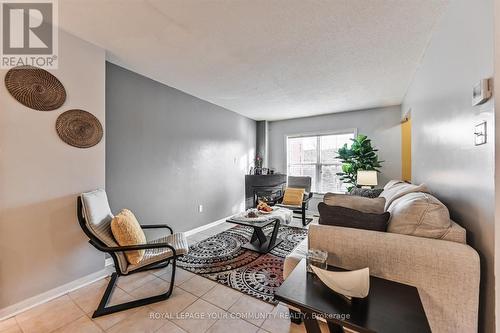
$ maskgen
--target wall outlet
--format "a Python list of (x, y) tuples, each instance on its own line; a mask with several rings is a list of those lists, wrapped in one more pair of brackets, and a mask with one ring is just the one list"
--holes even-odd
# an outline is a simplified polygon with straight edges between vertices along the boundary
[(202, 213), (203, 211), (203, 205), (199, 205), (198, 208), (199, 213)]

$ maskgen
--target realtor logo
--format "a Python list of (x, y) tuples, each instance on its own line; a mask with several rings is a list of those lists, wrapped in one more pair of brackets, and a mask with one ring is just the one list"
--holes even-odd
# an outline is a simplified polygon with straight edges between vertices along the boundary
[(8, 69), (16, 66), (27, 65), (39, 67), (47, 69), (53, 69), (57, 68), (57, 48), (58, 44), (57, 13), (57, 0), (0, 0), (0, 6), (2, 22), (1, 27), (1, 59), (0, 68), (4, 69)]

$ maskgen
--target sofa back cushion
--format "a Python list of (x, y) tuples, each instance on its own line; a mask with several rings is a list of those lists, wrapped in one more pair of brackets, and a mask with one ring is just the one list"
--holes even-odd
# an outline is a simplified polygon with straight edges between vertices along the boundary
[(365, 213), (382, 214), (385, 210), (385, 198), (380, 197), (376, 198), (368, 198), (356, 196), (352, 196), (343, 194), (326, 193), (324, 196), (323, 201), (326, 204), (332, 206), (339, 206), (348, 208), (360, 211)]
[(380, 195), (382, 197), (386, 199), (385, 204), (385, 210), (389, 210), (390, 205), (397, 199), (409, 193), (420, 192), (429, 192), (425, 184), (417, 185), (411, 184), (401, 181), (395, 180), (391, 180), (385, 185), (384, 189)]
[(391, 215), (391, 219), (387, 231), (389, 232), (431, 238), (443, 238), (448, 232), (452, 225), (450, 218), (448, 209), (441, 202), (431, 195), (427, 193), (417, 192), (412, 192), (404, 195), (393, 201), (389, 208)]
[(450, 227), (445, 234), (441, 239), (444, 240), (451, 241), (459, 243), (466, 244), (466, 230), (461, 226), (455, 222), (451, 220), (451, 225)]

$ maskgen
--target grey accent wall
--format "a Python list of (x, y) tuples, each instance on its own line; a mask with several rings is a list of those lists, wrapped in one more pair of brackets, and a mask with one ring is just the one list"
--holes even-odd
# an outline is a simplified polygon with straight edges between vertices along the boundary
[[(478, 1), (459, 0), (450, 2), (447, 10), (435, 28), (435, 32), (418, 71), (403, 103), (403, 112), (411, 108), (412, 122), (412, 169), (414, 182), (419, 183), (425, 182), (436, 196), (444, 202), (450, 210), (452, 218), (467, 229), (469, 243), (480, 253), (482, 270), (481, 275), (480, 332), (495, 332), (494, 315), (494, 214), (495, 210), (494, 183), (494, 104), (493, 99), (479, 107), (471, 106), (472, 86), (482, 78), (492, 77), (494, 73), (494, 4), (492, 0)], [(474, 126), (483, 121), (488, 121), (488, 143), (481, 146), (474, 146), (473, 136)]]
[[(244, 209), (244, 177), (253, 161), (256, 147), (256, 125), (254, 121), (230, 111), (107, 62), (106, 69), (106, 121), (108, 125), (106, 135), (106, 186), (112, 209), (116, 212), (123, 208), (130, 208), (142, 223), (168, 223), (177, 231), (185, 231), (214, 221)], [(198, 207), (203, 204), (203, 213), (198, 213)]]
[(389, 179), (399, 179), (401, 176), (401, 131), (400, 126), (401, 114), (401, 110), (399, 106), (388, 107), (323, 115), (319, 116), (269, 122), (269, 155), (270, 163), (269, 167), (273, 168), (280, 172), (286, 173), (286, 136), (291, 135), (311, 133), (340, 131), (348, 129), (357, 129), (358, 134), (364, 134), (368, 136), (379, 150), (379, 155), (381, 160), (385, 160), (379, 178), (379, 184), (384, 185)]

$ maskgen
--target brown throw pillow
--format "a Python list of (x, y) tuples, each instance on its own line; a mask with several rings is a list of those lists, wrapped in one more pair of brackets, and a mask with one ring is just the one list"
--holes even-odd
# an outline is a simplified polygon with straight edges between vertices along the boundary
[[(118, 244), (122, 246), (145, 244), (147, 242), (146, 237), (135, 216), (129, 209), (124, 209), (111, 220), (111, 230), (114, 237)], [(132, 251), (128, 251), (124, 252), (128, 262), (131, 264), (138, 264), (143, 258), (145, 250), (136, 250)]]
[(375, 198), (368, 198), (348, 195), (342, 194), (326, 193), (324, 196), (323, 202), (331, 206), (339, 206), (353, 209), (359, 211), (367, 213), (381, 214), (386, 210), (384, 209), (385, 203), (385, 198), (381, 197)]
[(318, 207), (320, 215), (319, 224), (352, 228), (363, 229), (383, 232), (387, 231), (387, 227), (390, 216), (390, 212), (387, 212), (380, 214), (365, 213), (349, 208), (338, 206), (331, 206), (324, 203), (319, 203)]
[(304, 189), (294, 188), (287, 188), (285, 191), (282, 203), (285, 205), (296, 206), (301, 206), (302, 204), (305, 191)]

